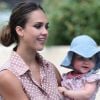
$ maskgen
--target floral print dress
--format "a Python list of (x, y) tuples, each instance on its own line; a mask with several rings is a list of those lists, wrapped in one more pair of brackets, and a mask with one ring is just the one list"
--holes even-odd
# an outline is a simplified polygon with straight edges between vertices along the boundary
[[(62, 86), (63, 86), (71, 90), (75, 90), (75, 91), (79, 90), (84, 87), (87, 82), (89, 83), (90, 82), (95, 82), (96, 80), (97, 84), (96, 91), (95, 91), (89, 100), (95, 100), (96, 94), (99, 88), (100, 84), (100, 69), (95, 71), (93, 70), (90, 72), (86, 74), (81, 75), (77, 75), (74, 77), (70, 76), (72, 75), (70, 74), (74, 72), (72, 71), (62, 75), (62, 84), (61, 82)], [(73, 100), (67, 97), (65, 97), (65, 100)]]

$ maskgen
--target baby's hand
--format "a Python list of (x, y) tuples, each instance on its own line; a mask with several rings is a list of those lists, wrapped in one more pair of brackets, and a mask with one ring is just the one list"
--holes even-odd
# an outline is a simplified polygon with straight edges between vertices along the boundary
[(67, 90), (66, 89), (65, 87), (58, 87), (58, 91), (62, 94), (65, 94), (63, 93)]

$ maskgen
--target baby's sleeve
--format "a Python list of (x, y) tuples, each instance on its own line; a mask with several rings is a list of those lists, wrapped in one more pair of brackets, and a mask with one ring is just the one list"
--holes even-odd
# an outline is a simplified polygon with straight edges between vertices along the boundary
[(100, 87), (100, 68), (98, 71), (97, 69), (94, 73), (90, 74), (87, 78), (86, 76), (86, 81), (89, 82), (98, 82)]

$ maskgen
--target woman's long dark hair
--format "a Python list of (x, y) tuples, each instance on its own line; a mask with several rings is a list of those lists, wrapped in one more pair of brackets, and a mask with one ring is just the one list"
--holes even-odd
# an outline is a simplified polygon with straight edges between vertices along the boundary
[(26, 23), (27, 23), (28, 18), (28, 14), (32, 12), (33, 11), (40, 9), (44, 12), (43, 8), (38, 4), (37, 4), (33, 2), (20, 2), (20, 3), (16, 5), (14, 9), (12, 10), (12, 14), (11, 15), (7, 26), (3, 27), (3, 28), (0, 34), (0, 43), (5, 46), (9, 46), (14, 43), (18, 43), (17, 44), (19, 43), (19, 38), (17, 34), (15, 28), (16, 30), (16, 26), (22, 26), (20, 27), (24, 28)]

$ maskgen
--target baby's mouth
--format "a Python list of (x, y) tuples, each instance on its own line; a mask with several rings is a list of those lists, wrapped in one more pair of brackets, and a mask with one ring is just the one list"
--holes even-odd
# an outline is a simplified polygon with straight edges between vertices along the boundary
[(84, 66), (81, 68), (88, 69), (90, 68), (88, 66)]

